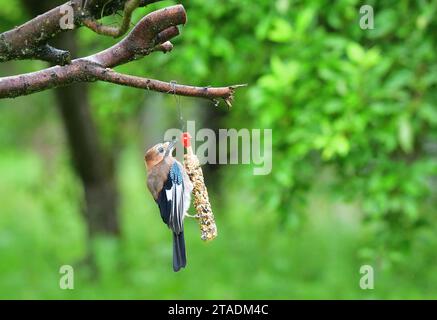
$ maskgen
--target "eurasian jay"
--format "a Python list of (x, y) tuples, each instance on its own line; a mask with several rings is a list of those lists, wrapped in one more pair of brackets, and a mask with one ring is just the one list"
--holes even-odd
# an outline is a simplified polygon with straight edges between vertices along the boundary
[(172, 156), (172, 152), (175, 146), (176, 140), (170, 142), (160, 143), (147, 150), (144, 159), (148, 174), (147, 181), (147, 185), (154, 199), (158, 204), (162, 220), (173, 231), (173, 270), (176, 272), (186, 266), (186, 256), (184, 234), (184, 217), (189, 216), (187, 212), (190, 206), (191, 194), (193, 187), (185, 170), (181, 163)]

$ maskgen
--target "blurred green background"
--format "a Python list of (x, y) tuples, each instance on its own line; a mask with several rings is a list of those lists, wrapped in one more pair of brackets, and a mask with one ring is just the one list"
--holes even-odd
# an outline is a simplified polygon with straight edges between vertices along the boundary
[[(0, 298), (55, 299), (117, 298), (148, 299), (355, 299), (437, 298), (437, 19), (437, 0), (338, 1), (248, 0), (182, 0), (189, 16), (171, 54), (156, 53), (116, 69), (125, 73), (197, 85), (223, 85), (249, 82), (249, 88), (239, 90), (232, 111), (198, 99), (180, 98), (185, 120), (196, 120), (196, 128), (250, 128), (273, 129), (273, 171), (268, 176), (254, 176), (250, 165), (205, 165), (206, 179), (220, 234), (213, 243), (202, 243), (196, 221), (186, 221), (188, 268), (176, 274), (171, 269), (171, 234), (162, 223), (156, 205), (146, 189), (146, 174), (143, 162), (143, 150), (162, 140), (166, 129), (180, 126), (174, 97), (101, 83), (54, 90), (0, 102)], [(36, 1), (0, 0), (0, 31), (5, 31), (63, 1)], [(82, 28), (60, 41), (77, 56), (90, 55), (118, 41)], [(37, 61), (18, 61), (0, 64), (0, 76), (39, 70), (47, 65)], [(361, 30), (359, 9), (364, 3), (374, 6), (375, 29)], [(375, 270), (375, 289), (360, 290), (360, 266), (368, 264)], [(60, 265), (74, 266), (74, 290), (60, 290)], [(177, 2), (165, 1), (135, 11), (134, 22), (152, 10)], [(103, 19), (107, 25), (120, 22), (119, 14)]]

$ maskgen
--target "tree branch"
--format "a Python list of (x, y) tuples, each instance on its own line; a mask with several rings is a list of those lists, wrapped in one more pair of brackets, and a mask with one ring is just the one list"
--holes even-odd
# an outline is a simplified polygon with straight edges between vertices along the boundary
[(154, 51), (168, 52), (174, 46), (168, 41), (180, 33), (176, 25), (186, 24), (186, 13), (183, 5), (177, 5), (153, 12), (144, 17), (131, 31), (125, 38), (113, 46), (105, 50), (88, 57), (73, 60), (70, 64), (63, 66), (56, 66), (39, 71), (15, 76), (0, 78), (0, 98), (11, 98), (66, 85), (79, 82), (91, 82), (99, 80), (127, 86), (186, 96), (214, 99), (222, 98), (228, 106), (232, 105), (234, 90), (241, 86), (231, 86), (218, 88), (186, 86), (117, 73), (109, 68), (117, 66), (143, 57)]
[[(114, 67), (143, 57), (156, 50), (156, 46), (162, 51), (163, 47), (158, 47), (179, 34), (177, 26), (185, 24), (187, 19), (185, 9), (181, 4), (176, 6), (168, 7), (151, 13), (144, 17), (131, 31), (125, 38), (108, 49), (85, 58), (86, 59), (97, 63), (105, 67)], [(168, 49), (170, 44), (163, 46)]]
[(33, 51), (32, 56), (29, 56), (29, 58), (34, 59), (38, 59), (40, 60), (49, 62), (60, 65), (62, 66), (70, 63), (71, 59), (70, 52), (68, 51), (57, 49), (47, 44), (42, 46), (38, 47)]
[(236, 85), (225, 87), (200, 87), (176, 84), (153, 79), (146, 78), (122, 74), (114, 71), (111, 69), (101, 69), (97, 68), (93, 69), (94, 77), (99, 80), (116, 84), (155, 91), (163, 93), (185, 96), (205, 98), (213, 100), (214, 99), (223, 99), (228, 107), (232, 107), (232, 103), (234, 98), (234, 93), (237, 88), (247, 86), (245, 85)]
[(129, 0), (125, 2), (124, 12), (121, 25), (119, 27), (107, 26), (100, 24), (96, 19), (92, 17), (88, 17), (82, 20), (83, 24), (95, 32), (99, 34), (106, 35), (114, 37), (118, 37), (126, 33), (129, 28), (133, 11), (140, 5), (140, 0)]
[[(86, 19), (99, 19), (104, 16), (110, 15), (126, 7), (131, 12), (124, 16), (129, 22), (124, 21), (117, 35), (119, 36), (123, 34), (127, 31), (129, 25), (132, 12), (136, 7), (132, 7), (132, 1), (138, 2), (138, 0), (123, 0), (111, 1), (108, 5), (108, 0), (76, 0), (72, 0), (62, 5), (57, 7), (44, 13), (13, 29), (0, 34), (0, 63), (11, 60), (34, 59), (39, 59), (55, 63), (68, 63), (69, 59), (65, 59), (66, 53), (42, 55), (38, 53), (47, 45), (48, 41), (61, 32), (69, 31), (71, 29), (62, 29), (60, 22), (63, 16), (68, 13), (64, 9), (66, 5), (73, 10), (74, 22), (74, 28), (81, 27)], [(138, 5), (142, 7), (162, 0), (139, 0)], [(81, 6), (86, 3), (86, 8)]]

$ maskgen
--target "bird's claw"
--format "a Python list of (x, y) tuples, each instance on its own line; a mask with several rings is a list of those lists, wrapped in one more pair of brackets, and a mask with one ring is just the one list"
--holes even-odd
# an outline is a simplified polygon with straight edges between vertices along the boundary
[(197, 218), (195, 219), (199, 218), (199, 215), (198, 214), (194, 215), (190, 215), (186, 213), (185, 212), (185, 216), (191, 218)]

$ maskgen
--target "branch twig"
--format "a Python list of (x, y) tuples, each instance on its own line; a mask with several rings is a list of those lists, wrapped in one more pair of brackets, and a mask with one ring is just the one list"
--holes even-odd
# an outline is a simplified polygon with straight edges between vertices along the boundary
[(103, 25), (97, 21), (94, 17), (88, 17), (83, 19), (82, 21), (84, 25), (92, 30), (98, 34), (107, 35), (116, 38), (126, 33), (129, 28), (132, 16), (133, 11), (140, 5), (140, 0), (127, 0), (125, 4), (122, 21), (120, 26), (116, 27)]
[(235, 91), (237, 88), (246, 86), (245, 84), (229, 86), (227, 87), (201, 87), (175, 84), (158, 80), (134, 76), (122, 74), (114, 71), (111, 69), (97, 69), (99, 68), (93, 70), (95, 78), (99, 80), (116, 84), (155, 91), (163, 93), (180, 95), (182, 96), (197, 97), (209, 99), (217, 99), (222, 98), (229, 108), (232, 106)]

